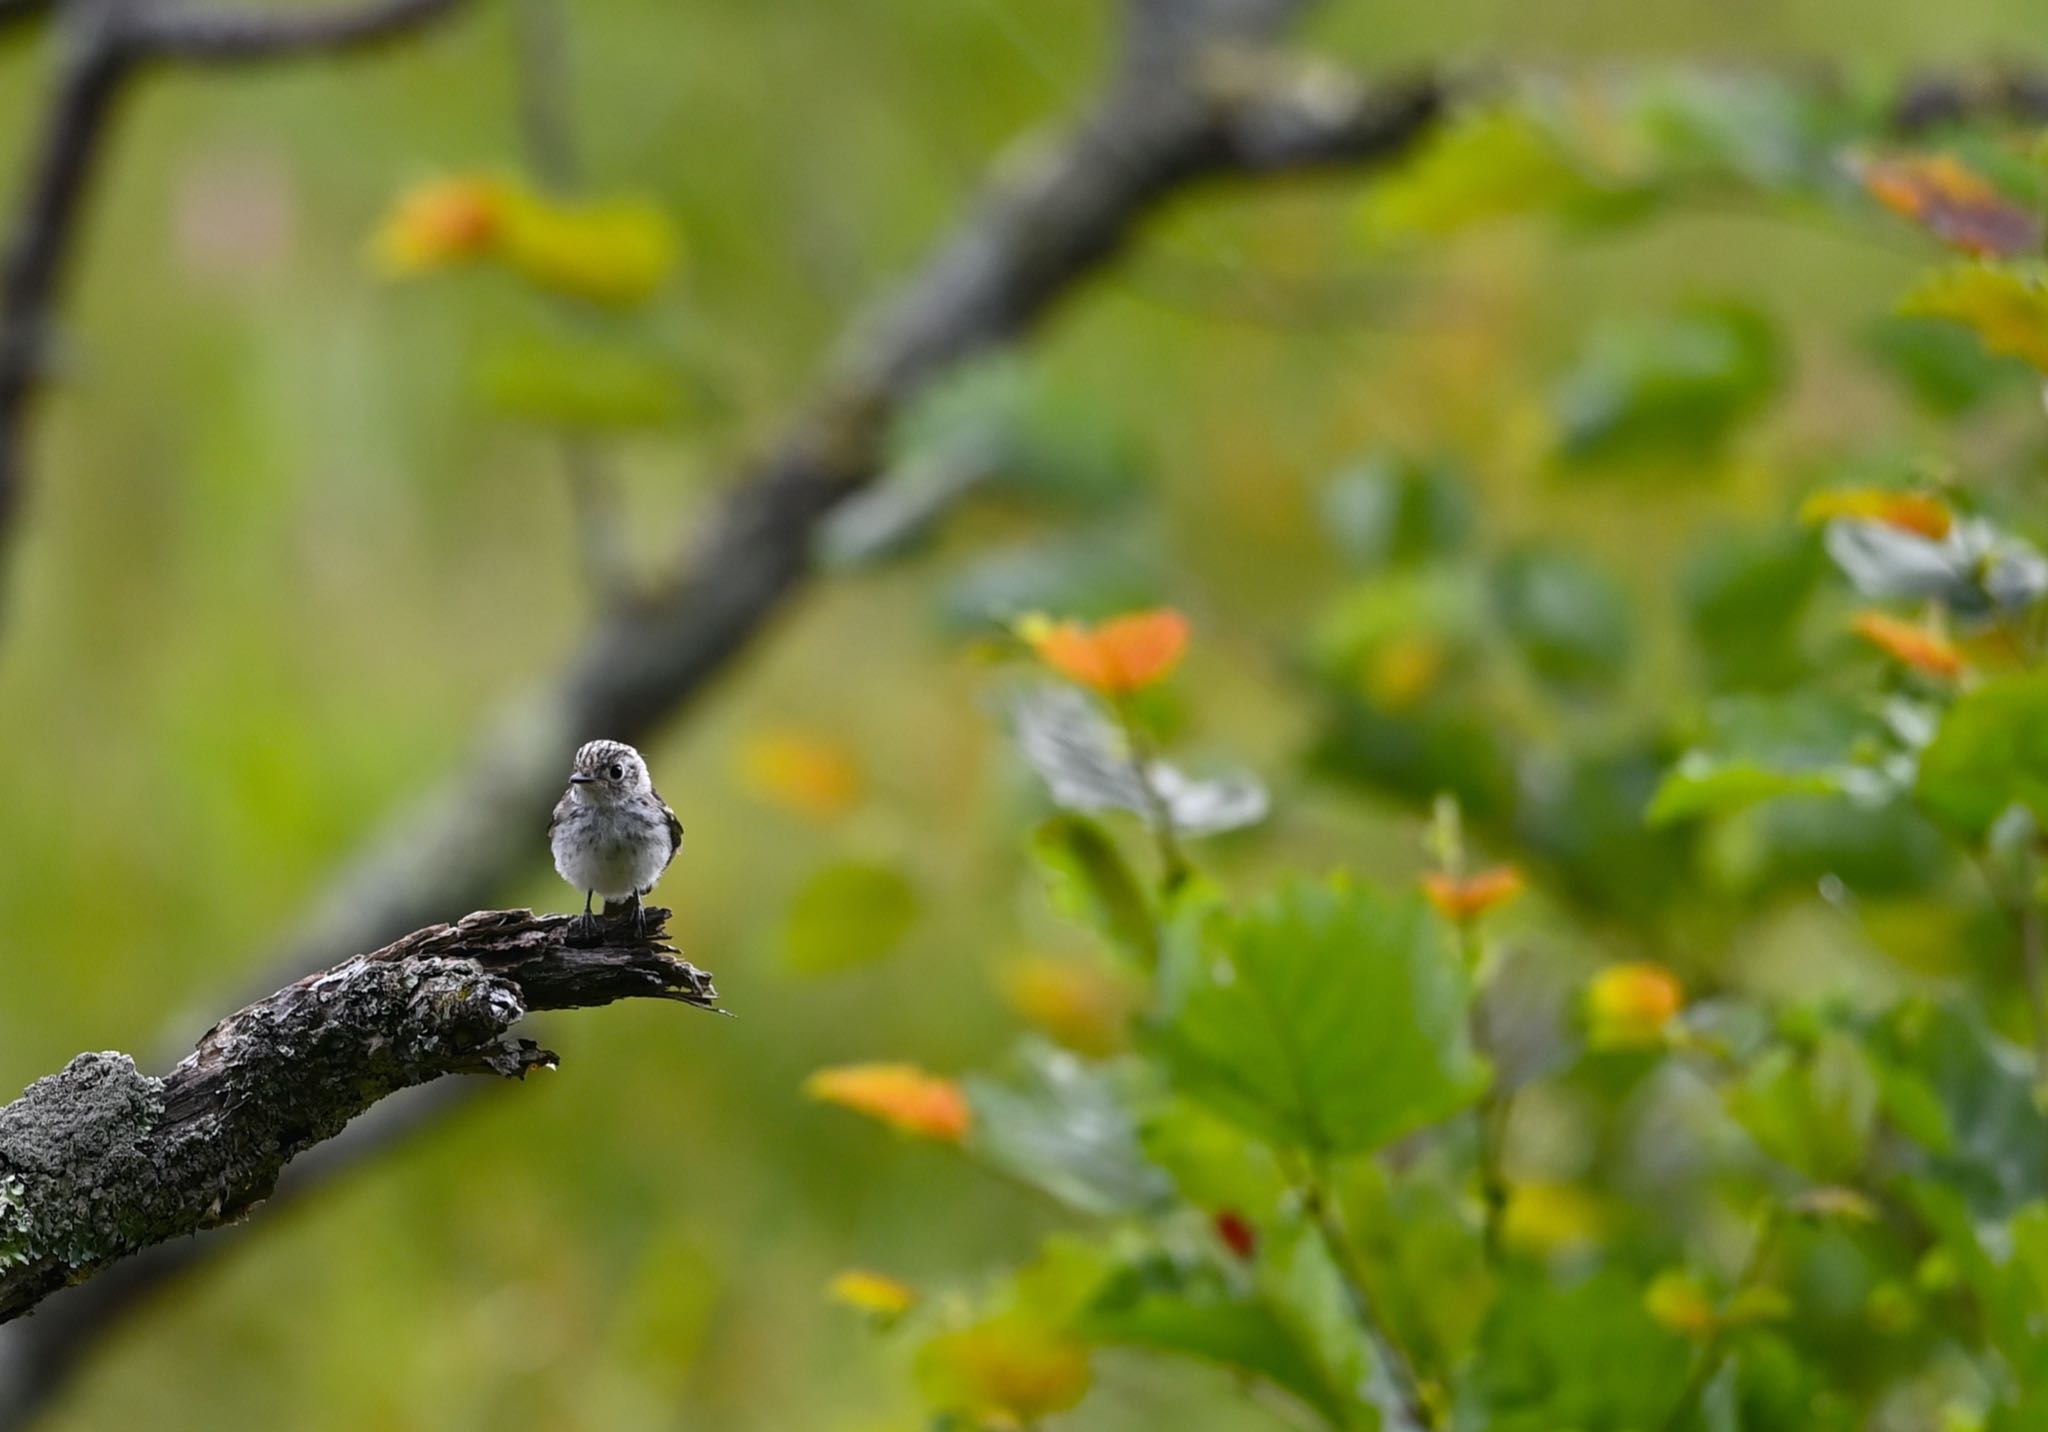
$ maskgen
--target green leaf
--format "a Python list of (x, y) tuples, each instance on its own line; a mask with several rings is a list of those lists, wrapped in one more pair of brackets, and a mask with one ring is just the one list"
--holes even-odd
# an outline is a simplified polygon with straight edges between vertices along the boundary
[(1197, 956), (1173, 973), (1170, 1012), (1153, 1027), (1153, 1040), (1178, 1088), (1275, 1144), (1328, 1153), (1364, 1152), (1448, 1116), (1474, 1100), (1485, 1086), (1489, 1071), (1471, 1050), (1466, 1033), (1468, 990), (1441, 928), (1416, 901), (1397, 901), (1339, 880), (1325, 884), (1296, 882), (1237, 915), (1212, 920)]
[(1578, 558), (1561, 552), (1527, 550), (1504, 557), (1494, 568), (1491, 585), (1495, 615), (1531, 667), (1541, 678), (1563, 685), (1606, 684), (1620, 677), (1628, 657), (1632, 638), (1629, 596), (1612, 577)]
[(1661, 738), (1636, 736), (1607, 748), (1568, 753), (1528, 765), (1541, 779), (1525, 779), (1521, 808), (1516, 812), (1515, 835), (1527, 851), (1547, 866), (1550, 880), (1573, 900), (1602, 912), (1648, 923), (1668, 918), (1670, 909), (1693, 893), (1696, 883), (1692, 834), (1683, 828), (1646, 830), (1643, 817), (1669, 757)]
[(1555, 1282), (1526, 1273), (1507, 1282), (1482, 1334), (1479, 1352), (1466, 1366), (1458, 1399), (1460, 1432), (1483, 1428), (1488, 1432), (1632, 1432), (1664, 1426), (1685, 1379), (1691, 1351), (1683, 1341), (1660, 1330), (1643, 1309), (1643, 1288), (1619, 1270), (1609, 1269), (1577, 1282)]
[(1767, 1154), (1823, 1183), (1850, 1182), (1860, 1172), (1867, 1154), (1881, 1094), (1877, 1072), (1866, 1051), (1847, 1033), (1828, 1032), (1809, 1056), (1783, 1048), (1774, 1049), (1750, 1066), (1727, 1092), (1729, 1110)]
[(1438, 129), (1416, 157), (1394, 175), (1374, 186), (1363, 210), (1363, 224), (1368, 236), (1382, 241), (1441, 237), (1486, 221), (1559, 209), (1587, 200), (1596, 190), (1555, 136), (1527, 112), (1504, 107), (1472, 112)]
[(1334, 544), (1351, 566), (1368, 571), (1390, 566), (1407, 566), (1452, 553), (1467, 542), (1474, 524), (1474, 504), (1463, 475), (1446, 462), (1414, 460), (1383, 452), (1365, 457), (1332, 478), (1321, 496), (1324, 524)]
[(1783, 382), (1785, 361), (1779, 339), (1762, 315), (1735, 305), (1701, 305), (1657, 323), (1627, 323), (1600, 330), (1554, 397), (1564, 457), (1580, 465), (1607, 465), (1674, 456), (1692, 464), (1723, 446), (1741, 421), (1762, 407)]
[(1158, 936), (1155, 916), (1142, 888), (1112, 839), (1097, 823), (1079, 815), (1062, 815), (1043, 823), (1033, 837), (1032, 850), (1053, 881), (1055, 899), (1062, 908), (1101, 929), (1122, 953), (1149, 970), (1158, 960)]
[(2000, 391), (2016, 387), (2015, 379), (2025, 374), (2025, 367), (1989, 354), (1971, 332), (1929, 317), (1888, 316), (1865, 334), (1866, 347), (1882, 366), (1922, 405), (1939, 417), (1954, 418), (1969, 412)]
[(1022, 1044), (1002, 1076), (970, 1075), (964, 1083), (974, 1115), (968, 1151), (1081, 1212), (1101, 1216), (1159, 1210), (1171, 1197), (1172, 1185), (1165, 1173), (1147, 1160), (1140, 1147), (1131, 1105), (1132, 1087), (1141, 1072), (1128, 1061), (1096, 1064), (1033, 1039)]
[(800, 890), (788, 912), (783, 931), (784, 961), (792, 971), (807, 975), (830, 974), (877, 961), (891, 954), (913, 925), (919, 908), (916, 893), (904, 873), (893, 865), (860, 860), (850, 860), (826, 866), (815, 873)]
[(1731, 813), (1777, 798), (1830, 796), (1852, 786), (1867, 799), (1898, 788), (1871, 759), (1888, 753), (1896, 743), (1887, 727), (1866, 708), (1804, 689), (1775, 696), (1741, 695), (1721, 699), (1708, 708), (1706, 737), (1665, 775), (1646, 815), (1653, 826)]
[(1183, 1200), (1198, 1208), (1212, 1211), (1229, 1209), (1259, 1222), (1276, 1214), (1292, 1188), (1272, 1150), (1237, 1125), (1190, 1101), (1176, 1098), (1149, 1112), (1142, 1122), (1140, 1140), (1148, 1158), (1168, 1173)]
[(1294, 1395), (1335, 1428), (1372, 1427), (1371, 1410), (1359, 1403), (1352, 1386), (1332, 1378), (1301, 1344), (1290, 1324), (1270, 1303), (1210, 1264), (1188, 1264), (1161, 1256), (1133, 1263), (1107, 1284), (1097, 1301), (1077, 1322), (1076, 1331), (1091, 1340), (1195, 1358), (1244, 1371)]
[(1267, 1229), (1259, 1252), (1255, 1277), (1264, 1298), (1327, 1385), (1346, 1391), (1347, 1407), (1337, 1426), (1371, 1432), (1383, 1424), (1381, 1413), (1399, 1408), (1400, 1401), (1389, 1372), (1379, 1358), (1344, 1279), (1325, 1242), (1304, 1216), (1297, 1214)]
[(1798, 641), (1802, 618), (1827, 566), (1819, 541), (1811, 532), (1775, 530), (1759, 534), (1726, 534), (1707, 541), (1688, 561), (1679, 588), (1689, 631), (1701, 654), (1711, 683), (1721, 689), (1782, 688), (1804, 676), (1808, 665)]
[(1991, 1031), (1975, 1011), (1912, 1000), (1891, 1011), (1870, 1034), (1871, 1051), (1882, 1072), (1881, 1084), (1911, 1090), (1886, 1099), (1886, 1112), (1926, 1149), (1925, 1172), (1964, 1200), (1975, 1218), (2000, 1218), (2028, 1201), (2048, 1197), (2048, 1119), (2036, 1103), (2031, 1065), (2022, 1054)]
[(2031, 812), (2039, 824), (2048, 825), (2048, 670), (1993, 678), (1962, 696), (1944, 717), (1931, 744), (1922, 753), (1914, 794), (1934, 820), (1973, 845), (1982, 842), (2002, 814), (2016, 803)]
[(1824, 772), (1778, 770), (1747, 760), (1718, 761), (1697, 750), (1682, 758), (1660, 785), (1645, 815), (1651, 826), (1662, 826), (1703, 817), (1727, 814), (1778, 797), (1799, 794), (1827, 794), (1839, 789), (1836, 780)]

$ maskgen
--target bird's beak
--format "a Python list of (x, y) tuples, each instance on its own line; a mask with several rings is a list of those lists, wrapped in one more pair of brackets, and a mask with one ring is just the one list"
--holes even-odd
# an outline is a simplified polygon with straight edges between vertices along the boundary
[(596, 777), (579, 773), (574, 773), (569, 778), (571, 784), (583, 784), (595, 782)]

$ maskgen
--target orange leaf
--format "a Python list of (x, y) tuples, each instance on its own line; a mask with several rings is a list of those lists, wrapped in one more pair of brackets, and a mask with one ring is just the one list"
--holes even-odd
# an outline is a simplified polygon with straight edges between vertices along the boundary
[(1520, 871), (1512, 865), (1505, 865), (1459, 877), (1440, 872), (1429, 873), (1422, 880), (1423, 893), (1442, 915), (1455, 922), (1466, 923), (1517, 897), (1527, 884)]
[(1953, 525), (1953, 514), (1945, 503), (1927, 495), (1872, 489), (1845, 489), (1812, 494), (1800, 507), (1800, 520), (1812, 524), (1843, 518), (1875, 521), (1938, 541), (1947, 537)]
[(1883, 651), (1895, 661), (1928, 675), (1951, 680), (1961, 675), (1964, 665), (1960, 652), (1952, 642), (1934, 631), (1877, 611), (1866, 611), (1857, 615), (1853, 622), (1853, 632)]
[(1017, 623), (1017, 632), (1046, 664), (1061, 675), (1106, 695), (1125, 695), (1165, 680), (1183, 657), (1190, 633), (1189, 621), (1175, 609), (1163, 608), (1123, 615), (1094, 626), (1071, 620), (1056, 622), (1042, 616), (1028, 617)]
[(2007, 199), (1989, 182), (1948, 154), (1908, 155), (1864, 159), (1856, 168), (1865, 190), (1891, 211), (1914, 221), (1947, 245), (1977, 257), (2009, 257), (2039, 251), (2043, 240), (2040, 222), (2030, 210)]
[(828, 738), (797, 731), (769, 731), (750, 736), (741, 750), (741, 768), (745, 783), (752, 792), (780, 808), (821, 820), (843, 815), (859, 801), (862, 785), (861, 772), (851, 752), (842, 744)]
[(863, 1113), (905, 1133), (941, 1141), (959, 1143), (970, 1125), (970, 1109), (963, 1091), (956, 1082), (929, 1074), (917, 1066), (905, 1063), (870, 1063), (831, 1067), (814, 1072), (805, 1082), (804, 1090), (810, 1097)]
[(377, 268), (389, 277), (404, 277), (486, 256), (496, 247), (502, 236), (508, 191), (502, 182), (469, 175), (436, 180), (414, 187), (400, 197), (372, 239), (372, 257)]
[(1594, 977), (1587, 990), (1586, 1005), (1590, 1042), (1598, 1049), (1642, 1049), (1662, 1044), (1665, 1028), (1681, 1009), (1684, 997), (1676, 976), (1663, 966), (1648, 962), (1631, 962), (1611, 966)]

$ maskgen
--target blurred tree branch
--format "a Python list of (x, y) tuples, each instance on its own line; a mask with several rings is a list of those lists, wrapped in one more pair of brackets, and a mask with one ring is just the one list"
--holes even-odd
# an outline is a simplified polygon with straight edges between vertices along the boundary
[(712, 980), (660, 942), (661, 910), (652, 935), (637, 938), (623, 919), (607, 927), (602, 946), (575, 949), (566, 943), (570, 918), (489, 910), (415, 932), (390, 946), (306, 977), (223, 1019), (163, 1078), (144, 1077), (126, 1054), (83, 1054), (0, 1110), (0, 1323), (17, 1318), (62, 1286), (83, 1281), (143, 1248), (239, 1218), (269, 1194), (285, 1164), (389, 1094), (454, 1073), (487, 1073), (513, 1078), (556, 1063), (556, 1055), (508, 1032), (530, 1011), (593, 1007), (629, 998), (657, 998), (716, 1008)]
[(51, 0), (0, 0), (0, 27), (38, 17), (49, 8)]
[(128, 29), (130, 44), (148, 56), (190, 64), (226, 64), (342, 51), (370, 46), (407, 35), (456, 9), (466, 0), (383, 0), (302, 14), (216, 11), (176, 0), (161, 0), (138, 11)]
[[(978, 203), (891, 299), (853, 325), (813, 396), (685, 544), (670, 581), (599, 620), (560, 671), (487, 731), (469, 764), (344, 873), (282, 953), (280, 980), (490, 899), (538, 863), (546, 809), (557, 793), (564, 754), (592, 731), (632, 740), (686, 708), (787, 604), (814, 570), (829, 518), (880, 487), (892, 421), (938, 380), (970, 358), (1022, 338), (1122, 249), (1143, 221), (1199, 181), (1389, 162), (1429, 130), (1446, 100), (1442, 86), (1428, 78), (1369, 85), (1300, 59), (1262, 54), (1250, 44), (1297, 7), (1258, 0), (1206, 0), (1228, 42), (1195, 44), (1178, 13), (1167, 38), (1140, 17), (1132, 23), (1134, 51), (1094, 105), (1061, 133), (1030, 137), (999, 160)], [(219, 1236), (168, 1243), (55, 1301), (49, 1313), (0, 1335), (0, 1428), (22, 1425), (126, 1304), (221, 1245)], [(323, 1151), (328, 1175), (387, 1144), (396, 1122), (379, 1109)], [(402, 1123), (414, 1128), (462, 1096), (448, 1082), (414, 1095)]]
[(22, 498), (28, 413), (46, 375), (57, 299), (70, 253), (76, 248), (86, 193), (112, 130), (113, 114), (133, 79), (154, 63), (220, 63), (345, 52), (405, 35), (458, 7), (465, 0), (380, 0), (297, 16), (217, 13), (173, 0), (0, 0), (0, 24), (53, 14), (53, 78), (39, 131), (28, 147), (24, 183), (0, 251), (0, 545), (5, 545)]

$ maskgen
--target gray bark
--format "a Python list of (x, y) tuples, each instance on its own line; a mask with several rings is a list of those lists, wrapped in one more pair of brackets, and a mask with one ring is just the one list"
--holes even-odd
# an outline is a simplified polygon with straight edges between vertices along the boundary
[(83, 1053), (0, 1110), (0, 1323), (18, 1317), (57, 1289), (83, 1280), (143, 1248), (234, 1220), (269, 1195), (286, 1163), (392, 1093), (451, 1074), (485, 1073), (514, 1078), (556, 1064), (555, 1054), (509, 1032), (528, 1013), (655, 997), (715, 1009), (712, 980), (659, 941), (665, 911), (649, 910), (648, 935), (638, 937), (624, 919), (607, 922), (598, 944), (578, 948), (565, 942), (570, 919), (521, 911), (479, 911), (452, 925), (433, 926), (296, 982), (224, 1018), (165, 1076), (144, 1075), (125, 1053)]

